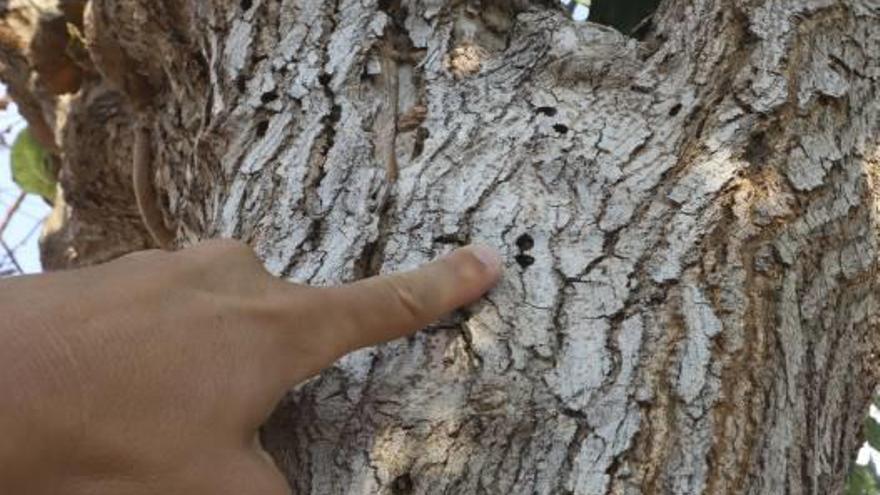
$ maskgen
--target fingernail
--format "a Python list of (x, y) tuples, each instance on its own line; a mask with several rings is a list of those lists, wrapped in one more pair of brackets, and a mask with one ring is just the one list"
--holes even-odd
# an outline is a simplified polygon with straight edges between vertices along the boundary
[(470, 250), (478, 260), (490, 271), (494, 273), (501, 272), (503, 261), (499, 253), (494, 249), (485, 245), (473, 245)]

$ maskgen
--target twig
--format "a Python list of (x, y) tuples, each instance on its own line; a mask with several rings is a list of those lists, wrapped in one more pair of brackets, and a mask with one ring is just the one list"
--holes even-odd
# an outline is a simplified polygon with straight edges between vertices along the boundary
[(26, 197), (26, 192), (21, 192), (18, 197), (14, 203), (7, 212), (2, 222), (0, 222), (0, 238), (10, 223), (17, 210), (20, 208)]
[(24, 271), (16, 259), (15, 255), (6, 243), (6, 242), (0, 239), (0, 244), (6, 253), (7, 257), (16, 269), (19, 274), (24, 274)]

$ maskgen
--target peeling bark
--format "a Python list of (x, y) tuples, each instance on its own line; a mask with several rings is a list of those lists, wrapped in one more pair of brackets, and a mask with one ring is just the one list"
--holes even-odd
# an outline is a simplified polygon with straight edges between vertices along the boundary
[[(212, 0), (92, 0), (83, 21), (99, 80), (126, 96), (132, 117), (150, 128), (156, 177), (181, 246), (219, 235), (247, 239), (277, 275), (312, 284), (330, 284), (415, 266), (463, 243), (482, 242), (499, 246), (509, 259), (505, 281), (485, 301), (412, 338), (357, 352), (289, 395), (264, 430), (264, 441), (298, 493), (504, 493), (517, 494), (682, 493), (838, 493), (857, 446), (861, 419), (877, 377), (878, 172), (880, 163), (880, 6), (874, 0), (665, 0), (641, 41), (594, 24), (575, 25), (543, 2), (242, 0), (233, 4)], [(69, 123), (51, 121), (54, 134), (71, 138)], [(91, 145), (63, 139), (62, 154)], [(130, 166), (130, 151), (110, 151), (122, 166)], [(70, 104), (82, 109), (83, 88)]]

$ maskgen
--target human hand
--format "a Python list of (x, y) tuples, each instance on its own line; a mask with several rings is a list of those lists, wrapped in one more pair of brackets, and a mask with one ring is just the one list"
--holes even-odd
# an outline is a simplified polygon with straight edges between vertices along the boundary
[(285, 480), (259, 444), (257, 431), (286, 391), (352, 350), (405, 336), (458, 307), (476, 300), (496, 283), (501, 271), (501, 260), (490, 249), (470, 246), (412, 272), (374, 278), (335, 288), (314, 288), (287, 283), (269, 275), (247, 245), (231, 241), (213, 241), (179, 252), (141, 252), (98, 267), (60, 273), (0, 281), (0, 311), (5, 321), (0, 328), (0, 493), (12, 495), (149, 495), (280, 495), (290, 493)]

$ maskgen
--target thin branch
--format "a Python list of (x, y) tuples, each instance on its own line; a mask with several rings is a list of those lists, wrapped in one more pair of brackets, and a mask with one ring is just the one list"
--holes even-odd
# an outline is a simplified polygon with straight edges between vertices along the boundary
[(24, 201), (26, 196), (26, 192), (21, 192), (15, 202), (10, 208), (7, 212), (4, 219), (0, 223), (0, 237), (1, 237), (11, 221), (16, 212), (21, 206)]
[(13, 252), (6, 243), (6, 242), (0, 239), (0, 244), (5, 252), (7, 257), (16, 269), (19, 274), (24, 274), (24, 271), (18, 262)]

